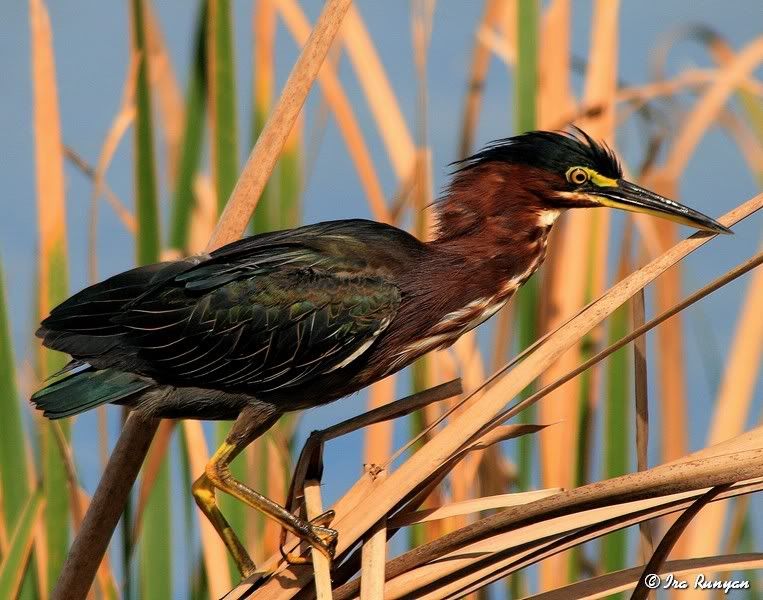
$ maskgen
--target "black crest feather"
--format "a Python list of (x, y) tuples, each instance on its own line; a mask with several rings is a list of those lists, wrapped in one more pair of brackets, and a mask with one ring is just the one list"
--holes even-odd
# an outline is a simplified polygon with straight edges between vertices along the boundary
[(595, 140), (581, 129), (574, 127), (573, 132), (553, 131), (534, 131), (508, 138), (496, 140), (490, 143), (479, 152), (460, 161), (451, 164), (457, 167), (456, 172), (465, 171), (486, 163), (498, 161), (531, 166), (563, 174), (570, 166), (583, 166), (588, 167), (607, 177), (616, 178), (622, 177), (622, 168), (614, 152), (605, 144)]

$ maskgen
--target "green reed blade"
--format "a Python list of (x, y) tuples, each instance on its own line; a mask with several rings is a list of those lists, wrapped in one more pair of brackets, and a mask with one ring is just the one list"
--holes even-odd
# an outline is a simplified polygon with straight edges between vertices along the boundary
[(206, 43), (207, 29), (207, 0), (202, 0), (197, 21), (193, 56), (186, 95), (186, 112), (183, 136), (180, 151), (179, 165), (173, 195), (170, 240), (171, 247), (183, 252), (187, 251), (188, 238), (195, 197), (193, 188), (194, 178), (199, 168), (203, 148), (207, 85), (206, 63), (207, 59)]

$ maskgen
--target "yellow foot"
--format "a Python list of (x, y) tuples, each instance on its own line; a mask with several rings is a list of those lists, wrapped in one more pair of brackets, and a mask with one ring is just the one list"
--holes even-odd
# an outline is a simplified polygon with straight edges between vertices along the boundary
[[(336, 513), (332, 510), (328, 510), (305, 524), (304, 529), (299, 533), (299, 537), (326, 556), (331, 561), (334, 556), (338, 535), (337, 531), (326, 526), (331, 523)], [(305, 564), (311, 562), (310, 558), (293, 552), (285, 552), (282, 543), (279, 547), (282, 556), (287, 563), (292, 565)]]

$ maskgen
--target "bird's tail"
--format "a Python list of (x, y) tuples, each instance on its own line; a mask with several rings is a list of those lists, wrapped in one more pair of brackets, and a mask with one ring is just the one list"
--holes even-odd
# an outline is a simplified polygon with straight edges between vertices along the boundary
[(153, 381), (138, 375), (113, 369), (96, 369), (87, 364), (81, 364), (34, 394), (30, 400), (47, 418), (56, 419), (71, 416), (88, 410), (102, 404), (123, 400), (154, 385)]

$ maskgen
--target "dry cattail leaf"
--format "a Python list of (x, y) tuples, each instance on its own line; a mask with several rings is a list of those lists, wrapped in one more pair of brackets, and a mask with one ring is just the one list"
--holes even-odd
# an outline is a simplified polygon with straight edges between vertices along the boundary
[[(569, 598), (576, 598), (582, 600), (594, 600), (607, 597), (634, 588), (642, 572), (642, 567), (636, 567), (588, 579), (565, 587), (529, 597), (527, 600), (565, 600)], [(735, 554), (680, 560), (668, 561), (659, 572), (659, 575), (671, 573), (675, 579), (683, 579), (688, 575), (703, 573), (706, 577), (711, 574), (727, 571), (741, 571), (763, 568), (763, 553), (751, 553), (749, 554)]]
[(462, 515), (526, 504), (561, 492), (562, 488), (552, 488), (527, 492), (513, 493), (487, 497), (477, 498), (460, 502), (456, 502), (432, 509), (398, 515), (389, 521), (389, 527), (394, 528), (403, 527), (427, 521), (447, 518), (457, 515)]
[[(629, 514), (615, 517), (607, 522), (595, 525), (550, 542), (535, 550), (524, 551), (488, 563), (485, 567), (473, 569), (443, 586), (436, 588), (436, 593), (419, 596), (422, 600), (432, 598), (453, 598), (465, 593), (482, 588), (487, 585), (561, 551), (569, 549), (607, 534), (640, 523), (646, 518), (654, 518), (670, 514), (688, 508), (693, 501), (693, 497), (687, 499), (670, 502), (666, 506), (649, 509), (644, 513)], [(742, 494), (751, 494), (763, 490), (763, 483), (759, 478), (753, 481), (736, 484), (731, 490), (721, 495), (722, 499)], [(343, 588), (338, 588), (337, 600), (341, 600)]]
[[(456, 572), (480, 561), (488, 553), (503, 553), (515, 547), (513, 561), (553, 537), (577, 532), (584, 534), (586, 528), (630, 515), (643, 519), (652, 517), (647, 512), (673, 506), (671, 510), (681, 510), (680, 500), (692, 503), (710, 487), (740, 481), (735, 489), (742, 494), (761, 487), (763, 474), (763, 428), (758, 428), (731, 442), (708, 449), (700, 459), (691, 454), (673, 463), (567, 491), (533, 503), (509, 509), (486, 518), (474, 525), (390, 561), (387, 573), (388, 583), (384, 596), (394, 598)], [(488, 571), (496, 565), (487, 565)]]

